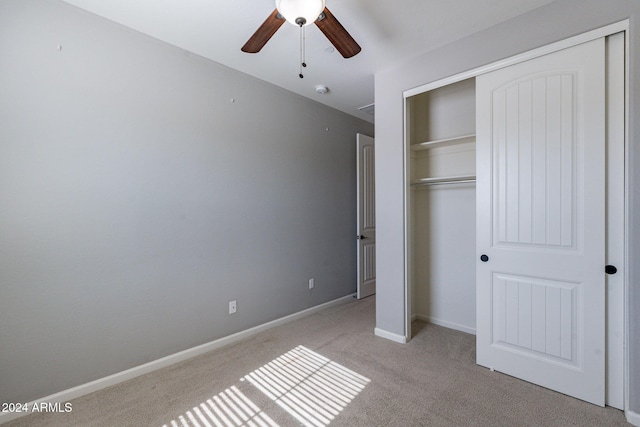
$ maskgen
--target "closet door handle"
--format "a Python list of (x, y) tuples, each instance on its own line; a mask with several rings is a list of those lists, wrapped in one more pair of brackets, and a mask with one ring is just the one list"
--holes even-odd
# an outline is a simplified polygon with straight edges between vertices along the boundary
[(480, 260), (483, 262), (487, 262), (489, 259), (489, 257), (485, 254), (484, 254), (480, 256)]
[(367, 239), (367, 237), (363, 235), (359, 235), (355, 237), (357, 238), (355, 239), (362, 240)]
[(615, 266), (611, 265), (606, 265), (605, 268), (605, 273), (611, 275), (615, 274), (617, 273), (617, 269)]

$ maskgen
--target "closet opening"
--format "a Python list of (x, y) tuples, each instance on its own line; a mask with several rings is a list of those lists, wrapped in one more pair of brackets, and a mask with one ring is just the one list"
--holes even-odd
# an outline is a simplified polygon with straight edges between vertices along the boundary
[(409, 275), (411, 279), (411, 320), (420, 320), (473, 334), (475, 333), (475, 225), (476, 219), (475, 196), (475, 78), (470, 78), (409, 97), (406, 101), (410, 187), (408, 198), (410, 252)]

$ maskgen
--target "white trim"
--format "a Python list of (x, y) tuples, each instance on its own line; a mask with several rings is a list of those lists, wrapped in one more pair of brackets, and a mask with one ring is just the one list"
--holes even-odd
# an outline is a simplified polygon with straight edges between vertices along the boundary
[(442, 320), (438, 319), (432, 317), (419, 314), (414, 314), (411, 318), (415, 320), (419, 320), (440, 326), (474, 335), (476, 335), (476, 329), (472, 328), (462, 325)]
[(628, 411), (625, 411), (625, 415), (627, 422), (635, 426), (640, 427), (640, 414), (637, 413), (630, 410), (626, 410)]
[(413, 276), (410, 269), (411, 263), (407, 261), (411, 253), (411, 236), (410, 232), (413, 227), (409, 213), (413, 209), (409, 191), (411, 178), (409, 173), (410, 155), (409, 145), (411, 136), (409, 134), (411, 126), (407, 117), (407, 107), (408, 99), (404, 97), (403, 108), (404, 127), (403, 130), (403, 176), (404, 184), (402, 188), (403, 206), (403, 224), (404, 242), (403, 249), (404, 269), (403, 273), (404, 277), (404, 309), (406, 314), (404, 323), (405, 343), (411, 340), (412, 336), (411, 329), (411, 314), (413, 310), (412, 294), (413, 290), (409, 284), (413, 281)]
[[(249, 338), (261, 332), (302, 318), (319, 311), (354, 299), (355, 294), (351, 294), (289, 315), (216, 340), (176, 353), (103, 378), (99, 379), (47, 396), (28, 403), (28, 408), (32, 408), (34, 404), (45, 403), (67, 402), (77, 398), (123, 382), (197, 356)], [(0, 424), (2, 424), (29, 414), (29, 412), (21, 413), (0, 413)]]
[(622, 410), (625, 408), (625, 395), (624, 364), (625, 354), (624, 319), (626, 298), (624, 293), (627, 261), (625, 257), (626, 251), (626, 191), (626, 161), (627, 155), (625, 127), (626, 119), (625, 90), (626, 86), (625, 59), (625, 33), (621, 32), (605, 38), (606, 50), (606, 113), (607, 117), (606, 166), (606, 230), (607, 236), (605, 255), (605, 264), (620, 265), (617, 276), (605, 275), (607, 316), (606, 317), (606, 349), (607, 353), (606, 370), (606, 405)]
[(383, 338), (402, 344), (406, 344), (408, 341), (405, 336), (393, 333), (376, 327), (374, 331), (375, 335), (379, 337)]
[(623, 31), (628, 31), (629, 27), (629, 19), (615, 23), (575, 36), (519, 54), (461, 73), (448, 77), (410, 89), (404, 91), (402, 95), (406, 98), (440, 87), (457, 82), (499, 69), (535, 58), (593, 40)]
[(629, 187), (630, 181), (631, 166), (630, 157), (630, 140), (629, 129), (631, 121), (630, 114), (630, 97), (629, 93), (630, 77), (630, 44), (629, 29), (627, 28), (625, 32), (625, 89), (624, 93), (625, 99), (625, 146), (624, 150), (625, 156), (625, 166), (624, 181), (625, 191), (624, 198), (625, 202), (624, 213), (624, 261), (625, 265), (624, 290), (624, 371), (624, 407), (627, 412), (634, 415), (636, 420), (635, 425), (632, 421), (628, 421), (636, 426), (640, 426), (640, 422), (638, 419), (638, 414), (629, 410), (630, 404), (630, 367), (631, 349), (629, 345), (630, 341), (630, 333), (629, 328), (631, 321), (629, 316), (630, 310), (630, 283), (627, 271), (630, 265), (630, 232), (631, 204), (627, 202), (631, 200)]

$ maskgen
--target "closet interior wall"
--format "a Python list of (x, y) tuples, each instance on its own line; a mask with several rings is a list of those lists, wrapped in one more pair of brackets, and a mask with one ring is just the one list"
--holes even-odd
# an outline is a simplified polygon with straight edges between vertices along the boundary
[(418, 319), (475, 334), (476, 323), (475, 294), (475, 217), (475, 79), (471, 78), (407, 98), (407, 120), (410, 177), (410, 248), (411, 252), (409, 269), (412, 294), (411, 300), (413, 319)]

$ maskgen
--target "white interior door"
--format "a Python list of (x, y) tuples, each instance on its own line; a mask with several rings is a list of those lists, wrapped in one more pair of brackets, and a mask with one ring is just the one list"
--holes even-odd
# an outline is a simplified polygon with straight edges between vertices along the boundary
[(374, 139), (365, 135), (357, 134), (357, 236), (357, 299), (375, 294), (376, 280), (375, 206)]
[(605, 391), (605, 49), (603, 38), (479, 76), (477, 82), (477, 363), (482, 365), (599, 405), (604, 405)]

